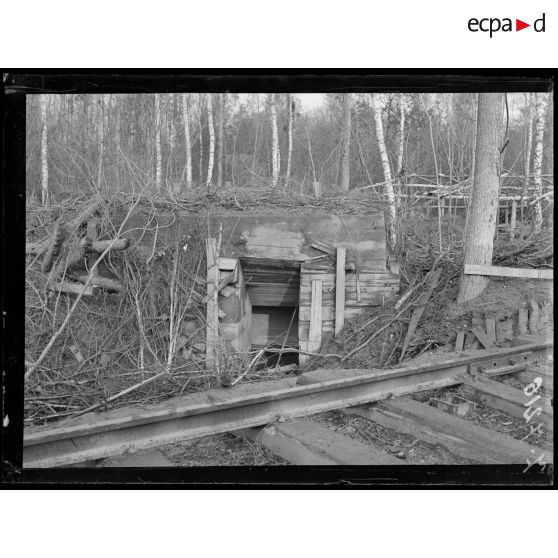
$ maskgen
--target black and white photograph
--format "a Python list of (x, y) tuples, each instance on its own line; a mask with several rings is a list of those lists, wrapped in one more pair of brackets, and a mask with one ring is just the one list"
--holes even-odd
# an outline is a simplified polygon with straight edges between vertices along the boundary
[[(417, 477), (440, 466), (466, 472), (480, 466), (514, 466), (519, 475), (537, 473), (542, 484), (553, 483), (553, 85), (551, 79), (518, 79), (508, 89), (479, 74), (471, 87), (413, 87), (413, 75), (385, 86), (344, 86), (338, 77), (322, 93), (294, 78), (271, 92), (268, 87), (227, 87), (226, 79), (200, 87), (186, 75), (175, 76), (177, 86), (153, 92), (127, 92), (126, 87), (67, 91), (28, 91), (25, 95), (25, 256), (23, 469), (65, 469), (68, 475), (134, 468), (164, 471), (245, 468), (247, 481), (264, 469), (269, 483), (299, 466), (371, 467), (394, 473), (403, 468)], [(5, 74), (5, 88), (18, 85)]]

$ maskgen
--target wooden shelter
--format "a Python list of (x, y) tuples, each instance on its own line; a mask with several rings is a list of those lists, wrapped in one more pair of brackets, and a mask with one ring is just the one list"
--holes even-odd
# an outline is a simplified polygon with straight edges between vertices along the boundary
[[(207, 300), (208, 308), (208, 354), (216, 337), (221, 337), (232, 350), (241, 352), (251, 347), (280, 346), (295, 347), (307, 352), (318, 350), (325, 336), (341, 332), (345, 318), (368, 312), (399, 288), (398, 265), (389, 255), (383, 213), (339, 215), (322, 212), (303, 215), (289, 215), (274, 213), (241, 213), (206, 216), (184, 213), (174, 216), (157, 216), (161, 233), (168, 234), (179, 226), (181, 236), (201, 234), (208, 236)], [(137, 216), (130, 221), (129, 229), (141, 230), (143, 217)], [(150, 244), (153, 233), (142, 232), (142, 243)]]

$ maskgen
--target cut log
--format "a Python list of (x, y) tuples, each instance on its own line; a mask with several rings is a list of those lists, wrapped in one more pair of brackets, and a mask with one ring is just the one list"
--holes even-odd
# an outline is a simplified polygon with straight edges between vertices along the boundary
[(288, 460), (291, 464), (300, 465), (398, 465), (406, 463), (390, 455), (371, 446), (361, 443), (309, 420), (299, 420), (288, 423), (276, 423), (268, 427), (247, 429), (234, 433), (265, 446), (275, 454)]
[(116, 240), (111, 240), (93, 241), (91, 245), (91, 250), (94, 252), (101, 253), (110, 247), (110, 251), (120, 251), (128, 249), (130, 245), (130, 239), (118, 239)]
[[(100, 287), (109, 291), (118, 292), (123, 292), (124, 290), (122, 283), (113, 279), (107, 278), (97, 275), (96, 274), (90, 282), (90, 285)], [(76, 280), (82, 283), (86, 283), (90, 276), (83, 274), (72, 274), (71, 278)]]
[(511, 277), (533, 279), (553, 280), (553, 270), (526, 269), (520, 268), (513, 268), (497, 266), (487, 266), (466, 264), (463, 272), (467, 275), (477, 275), (494, 276)]
[(85, 285), (80, 284), (65, 282), (59, 282), (53, 281), (48, 284), (48, 289), (56, 292), (60, 292), (85, 296), (97, 296), (99, 293), (99, 287), (90, 285), (86, 287)]
[(64, 227), (58, 222), (55, 226), (54, 234), (53, 239), (43, 259), (41, 266), (41, 271), (44, 273), (48, 273), (52, 267), (55, 259), (58, 257), (63, 241), (64, 241), (65, 231)]
[[(346, 412), (353, 416), (358, 416), (377, 423), (388, 428), (392, 428), (413, 436), (428, 443), (442, 446), (452, 453), (466, 459), (483, 464), (527, 464), (527, 458), (531, 461), (544, 451), (500, 433), (488, 429), (430, 406), (405, 397), (389, 400), (372, 406), (351, 408)], [(552, 452), (545, 452), (545, 462), (552, 462), (553, 458)]]

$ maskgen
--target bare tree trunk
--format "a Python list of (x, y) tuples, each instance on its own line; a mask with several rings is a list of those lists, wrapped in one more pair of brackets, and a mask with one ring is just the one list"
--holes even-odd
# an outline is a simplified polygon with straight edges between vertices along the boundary
[(119, 192), (122, 186), (121, 181), (121, 163), (122, 163), (120, 155), (121, 147), (121, 128), (123, 105), (124, 105), (122, 96), (118, 95), (114, 95), (113, 98), (115, 118), (114, 128), (115, 130), (115, 155), (116, 188)]
[(198, 125), (199, 123), (199, 180), (200, 186), (203, 182), (203, 129), (202, 124), (203, 102), (203, 94), (200, 92), (198, 102), (199, 100), (199, 110), (198, 114), (199, 120)]
[(388, 219), (387, 228), (389, 240), (392, 249), (396, 248), (397, 242), (396, 227), (396, 203), (390, 166), (384, 137), (382, 117), (378, 94), (371, 94), (371, 98), (372, 102), (378, 146), (383, 169), (385, 185), (385, 189), (388, 205)]
[(208, 119), (209, 141), (209, 155), (207, 176), (206, 185), (208, 186), (211, 184), (212, 180), (214, 162), (215, 146), (215, 138), (213, 118), (212, 94), (208, 94), (207, 99), (207, 115)]
[(537, 93), (535, 97), (536, 101), (535, 141), (534, 150), (533, 170), (534, 174), (534, 194), (536, 201), (534, 206), (535, 212), (535, 232), (540, 232), (542, 225), (542, 207), (541, 203), (542, 189), (542, 173), (543, 151), (543, 143), (545, 126), (547, 103), (547, 93)]
[(290, 180), (292, 159), (293, 133), (293, 120), (295, 105), (294, 99), (292, 99), (290, 94), (287, 94), (287, 163), (285, 179), (285, 184), (289, 185), (288, 184)]
[(162, 188), (162, 164), (161, 141), (161, 121), (160, 98), (160, 94), (155, 94), (155, 124), (156, 132), (155, 136), (156, 158), (156, 188), (159, 192)]
[(343, 101), (343, 121), (342, 134), (341, 157), (341, 166), (342, 172), (340, 188), (343, 192), (349, 192), (350, 174), (350, 146), (351, 124), (351, 93), (345, 93)]
[(257, 164), (257, 160), (259, 155), (259, 137), (260, 113), (259, 98), (259, 94), (255, 93), (256, 109), (256, 126), (254, 144), (254, 150), (252, 160), (252, 169), (251, 173), (253, 177), (256, 175)]
[(183, 94), (182, 96), (184, 129), (185, 139), (186, 161), (186, 183), (187, 189), (191, 189), (192, 183), (192, 152), (191, 147), (190, 128), (189, 119), (188, 94)]
[(41, 123), (41, 179), (42, 177), (41, 186), (41, 202), (43, 206), (49, 206), (49, 190), (48, 167), (48, 142), (47, 105), (48, 99), (46, 95), (40, 95)]
[(100, 97), (101, 116), (99, 146), (99, 155), (97, 179), (97, 188), (101, 188), (101, 182), (103, 167), (103, 162), (105, 151), (105, 144), (107, 140), (108, 122), (108, 114), (110, 103), (110, 95), (103, 94)]
[(175, 95), (170, 93), (169, 100), (169, 105), (167, 113), (168, 128), (169, 146), (169, 161), (168, 165), (170, 168), (170, 175), (172, 181), (174, 178), (174, 164), (176, 149), (176, 134), (175, 115), (176, 111), (175, 106)]
[(526, 127), (525, 148), (525, 174), (521, 199), (521, 212), (522, 230), (524, 225), (523, 221), (524, 217), (525, 200), (527, 196), (528, 190), (531, 166), (531, 160), (533, 128), (532, 108), (533, 102), (533, 93), (528, 93), (526, 96), (526, 104), (525, 111), (526, 119), (525, 123)]
[(278, 136), (277, 123), (277, 116), (276, 109), (275, 94), (271, 93), (270, 96), (271, 122), (272, 132), (272, 186), (276, 187), (278, 182), (280, 165), (280, 157)]
[[(478, 106), (474, 177), (472, 197), (465, 233), (464, 256), (464, 264), (491, 265), (492, 260), (494, 235), (497, 223), (500, 163), (500, 149), (503, 136), (503, 123), (504, 93), (480, 93), (478, 97)], [(463, 274), (457, 299), (458, 304), (464, 303), (479, 296), (487, 286), (489, 280), (487, 276)]]
[(400, 111), (399, 134), (399, 143), (397, 165), (397, 176), (401, 177), (403, 169), (404, 140), (405, 118), (405, 98), (404, 94), (400, 94), (400, 100), (399, 105)]
[(223, 182), (223, 170), (224, 148), (224, 94), (220, 92), (217, 96), (217, 151), (216, 155), (217, 163), (217, 174), (216, 185), (218, 189), (222, 188)]

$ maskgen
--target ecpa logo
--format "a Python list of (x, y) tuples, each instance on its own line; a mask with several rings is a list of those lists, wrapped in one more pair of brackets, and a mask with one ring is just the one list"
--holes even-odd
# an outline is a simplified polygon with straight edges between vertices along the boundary
[[(472, 32), (488, 32), (491, 39), (495, 32), (513, 32), (514, 30), (511, 18), (484, 18), (480, 19), (476, 18), (471, 18), (468, 22), (468, 29)], [(532, 27), (535, 32), (545, 32), (545, 12), (542, 16), (534, 21)], [(515, 19), (515, 32), (520, 31), (531, 26), (532, 25), (519, 19)]]

